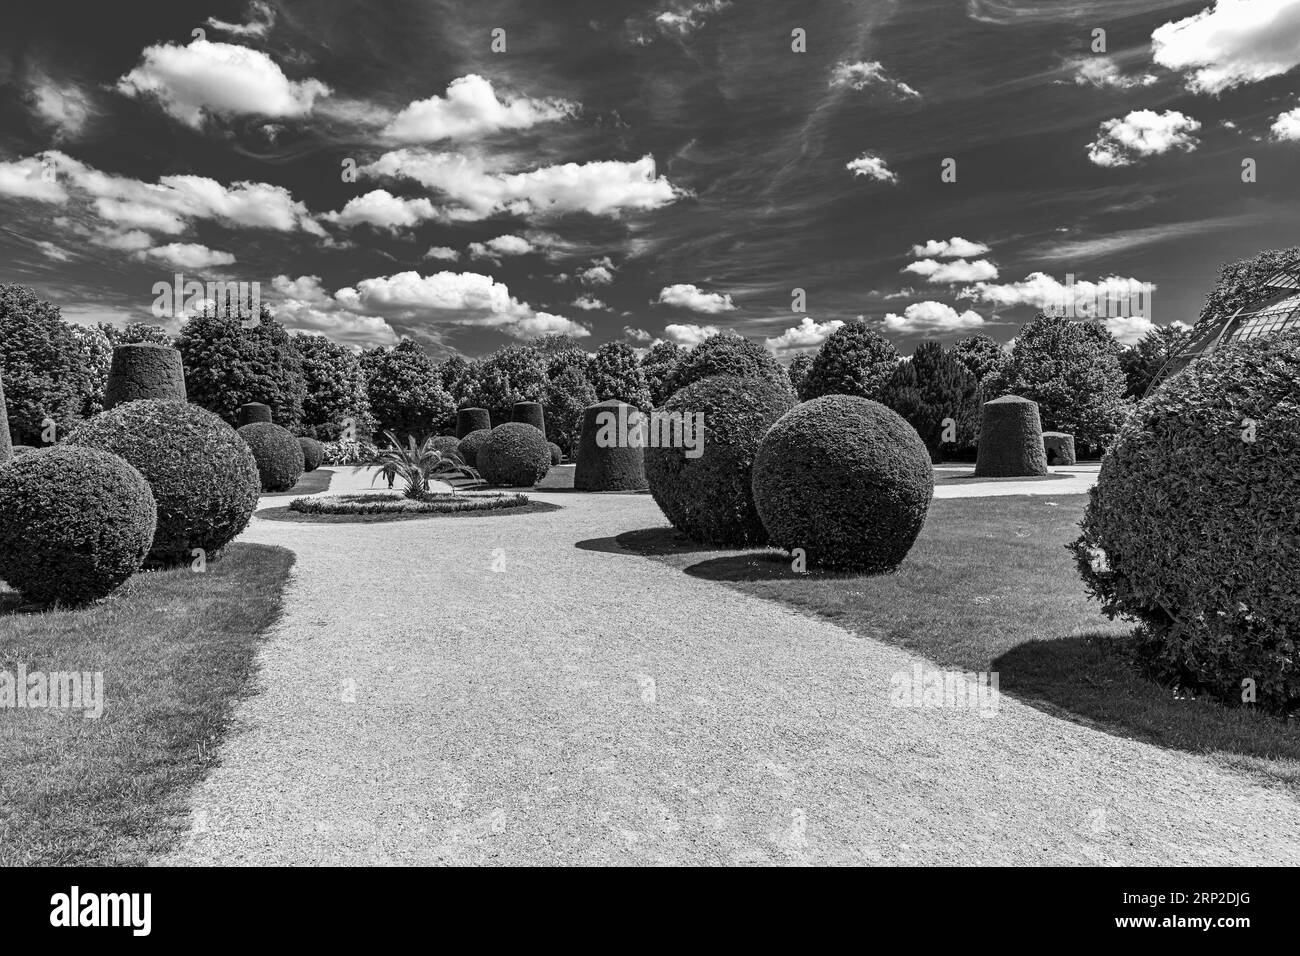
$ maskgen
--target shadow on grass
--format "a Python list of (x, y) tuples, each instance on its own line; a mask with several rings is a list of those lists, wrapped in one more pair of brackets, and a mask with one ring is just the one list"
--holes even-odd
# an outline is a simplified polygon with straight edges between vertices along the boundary
[(304, 473), (296, 485), (289, 490), (277, 492), (262, 492), (260, 498), (273, 498), (293, 496), (300, 497), (311, 494), (327, 491), (331, 483), (333, 471), (319, 469), (315, 471)]
[(575, 545), (578, 549), (611, 553), (631, 553), (647, 557), (660, 555), (687, 554), (716, 550), (710, 546), (691, 541), (668, 527), (636, 530), (609, 537), (579, 541)]

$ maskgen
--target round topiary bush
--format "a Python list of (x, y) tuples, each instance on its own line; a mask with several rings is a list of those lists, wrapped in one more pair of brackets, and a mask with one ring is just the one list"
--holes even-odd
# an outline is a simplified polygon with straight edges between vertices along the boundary
[(147, 399), (186, 401), (187, 397), (181, 353), (176, 349), (156, 343), (133, 343), (114, 346), (102, 405), (106, 411), (129, 401)]
[(1300, 336), (1284, 335), (1230, 345), (1202, 358), (1171, 378), (1139, 405), (1105, 455), (1073, 548), (1084, 582), (1110, 617), (1121, 616), (1139, 623), (1134, 646), (1149, 675), (1168, 684), (1214, 694), (1227, 701), (1245, 701), (1244, 688), (1252, 687), (1258, 704), (1280, 712), (1300, 709), (1300, 657), (1296, 650), (1300, 589), (1296, 584), (1300, 549)]
[(491, 429), (479, 429), (469, 433), (459, 441), (457, 450), (464, 463), (470, 467), (477, 469), (478, 454), (491, 436)]
[(11, 441), (11, 436), (8, 424), (7, 408), (4, 397), (3, 382), (0, 380), (0, 466), (14, 457), (15, 451)]
[(538, 429), (545, 437), (546, 431), (543, 407), (540, 403), (524, 401), (513, 404), (512, 412), (512, 421), (532, 425)]
[(590, 491), (616, 491), (643, 490), (647, 488), (644, 465), (644, 448), (637, 437), (642, 417), (636, 407), (611, 398), (587, 407), (582, 416), (574, 477), (574, 489)]
[(784, 368), (763, 345), (728, 330), (706, 338), (680, 357), (666, 373), (662, 388), (665, 394), (669, 395), (702, 378), (718, 375), (724, 375), (743, 378), (761, 378), (789, 389), (789, 378)]
[(304, 461), (304, 472), (312, 472), (319, 468), (324, 461), (325, 453), (324, 444), (312, 438), (300, 437), (298, 441), (301, 447)]
[(143, 565), (154, 537), (158, 508), (146, 478), (120, 457), (92, 448), (60, 445), (26, 454), (0, 470), (0, 577), (31, 602), (80, 604), (99, 599), (117, 588)]
[(1076, 458), (1074, 436), (1068, 433), (1048, 431), (1043, 433), (1043, 439), (1046, 462), (1048, 466), (1076, 465)]
[(983, 404), (975, 473), (976, 477), (1029, 477), (1047, 475), (1047, 463), (1038, 408), (1035, 402), (1013, 395), (1007, 395)]
[(273, 421), (272, 409), (268, 405), (261, 403), (247, 403), (240, 406), (237, 418), (238, 428), (249, 424), (258, 423), (269, 423)]
[(238, 434), (247, 444), (256, 462), (262, 490), (272, 492), (289, 490), (297, 483), (303, 473), (305, 465), (303, 450), (297, 440), (287, 429), (269, 422), (256, 422), (241, 427), (237, 430)]
[(551, 462), (552, 466), (561, 464), (563, 459), (563, 452), (559, 445), (553, 442), (548, 442), (548, 447), (551, 454)]
[[(745, 379), (729, 376), (715, 376), (694, 382), (672, 395), (651, 421), (660, 433), (645, 451), (645, 470), (651, 494), (672, 525), (690, 537), (705, 543), (747, 546), (766, 543), (767, 535), (753, 502), (752, 467), (764, 436), (773, 423), (797, 404), (789, 390), (764, 379)], [(679, 422), (676, 436), (672, 436), (672, 425)]]
[(550, 452), (544, 436), (533, 426), (511, 421), (492, 429), (488, 438), (477, 454), (477, 469), (484, 479), (492, 485), (512, 487), (535, 485), (550, 469)]
[(457, 414), (456, 437), (461, 440), (474, 431), (485, 430), (490, 431), (492, 427), (490, 414), (487, 409), (471, 407), (460, 409)]
[(210, 561), (246, 527), (258, 502), (259, 482), (256, 464), (247, 446), (229, 425), (212, 413), (188, 402), (141, 400), (122, 405), (82, 423), (64, 440), (65, 444), (95, 448), (119, 455), (144, 475), (157, 502), (157, 525), (150, 557), (154, 563), (190, 562), (193, 550), (202, 548)]
[(754, 503), (772, 544), (787, 550), (804, 549), (808, 567), (873, 572), (892, 570), (907, 556), (923, 525), (933, 493), (933, 472), (929, 454), (915, 429), (896, 413), (875, 401), (833, 394), (799, 404), (772, 425), (763, 440), (753, 468)]
[(460, 440), (452, 436), (438, 436), (431, 439), (432, 446), (444, 456), (460, 458), (461, 457), (459, 449)]

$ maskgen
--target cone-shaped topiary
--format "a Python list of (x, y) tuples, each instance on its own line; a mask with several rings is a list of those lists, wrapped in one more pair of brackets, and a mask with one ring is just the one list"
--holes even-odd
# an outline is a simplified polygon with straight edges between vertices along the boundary
[(461, 408), (457, 413), (456, 437), (461, 440), (472, 432), (482, 430), (491, 430), (492, 426), (490, 414), (486, 408)]
[(127, 402), (144, 399), (186, 401), (187, 395), (181, 353), (176, 349), (156, 343), (132, 343), (114, 346), (103, 402), (104, 409), (108, 410)]
[(432, 446), (442, 454), (447, 457), (460, 457), (460, 440), (452, 436), (438, 436), (431, 439)]
[(537, 428), (545, 437), (546, 431), (543, 407), (540, 403), (523, 401), (514, 404), (512, 408), (512, 421), (521, 423), (530, 424)]
[(10, 432), (8, 424), (7, 408), (4, 397), (3, 382), (0, 380), (0, 465), (4, 464), (14, 457), (15, 452), (12, 445)]
[(298, 441), (302, 449), (304, 461), (304, 472), (313, 472), (324, 462), (324, 447), (322, 443), (312, 438), (300, 437)]
[(489, 484), (511, 487), (532, 486), (545, 476), (550, 467), (550, 452), (545, 439), (536, 427), (522, 423), (511, 422), (495, 427), (477, 455), (477, 470)]
[(803, 548), (808, 567), (875, 572), (892, 570), (904, 559), (921, 531), (933, 493), (933, 472), (929, 454), (915, 429), (896, 413), (877, 402), (853, 396), (830, 395), (799, 404), (774, 423), (765, 436), (753, 468), (753, 500), (772, 544), (790, 551)]
[(286, 491), (292, 488), (300, 479), (305, 467), (303, 450), (298, 441), (287, 429), (269, 422), (255, 422), (238, 428), (238, 435), (247, 443), (257, 464), (262, 490), (270, 492)]
[(1300, 589), (1296, 587), (1300, 551), (1300, 335), (1283, 334), (1231, 344), (1195, 361), (1139, 404), (1106, 453), (1081, 524), (1081, 535), (1071, 546), (1084, 582), (1105, 613), (1139, 622), (1133, 647), (1149, 675), (1174, 687), (1208, 691), (1229, 703), (1241, 704), (1245, 686), (1255, 689), (1254, 701), (1268, 710), (1295, 713), (1300, 707), (1300, 660), (1296, 650)]
[(552, 466), (561, 464), (563, 460), (563, 452), (559, 445), (553, 442), (548, 442), (548, 447), (551, 454), (551, 462)]
[(261, 403), (247, 403), (240, 406), (237, 419), (238, 427), (242, 427), (249, 424), (258, 423), (269, 423), (273, 421), (272, 409), (268, 405)]
[(1049, 466), (1076, 465), (1076, 457), (1074, 436), (1068, 433), (1048, 431), (1043, 433), (1043, 438), (1046, 461)]
[(60, 445), (25, 454), (0, 471), (0, 577), (31, 602), (80, 604), (104, 597), (128, 579), (144, 563), (154, 537), (158, 509), (148, 483), (138, 471), (118, 456), (90, 448)]
[(574, 478), (574, 487), (579, 490), (596, 491), (615, 491), (642, 490), (647, 488), (644, 465), (644, 448), (640, 443), (642, 415), (634, 406), (612, 399), (586, 407), (583, 414)]
[(1038, 407), (1035, 402), (1013, 395), (1007, 395), (983, 404), (975, 475), (981, 477), (1026, 477), (1047, 475), (1047, 466)]
[(470, 433), (459, 441), (457, 451), (464, 463), (470, 467), (477, 468), (478, 454), (491, 436), (491, 429), (479, 429)]
[(82, 423), (64, 440), (64, 444), (95, 448), (119, 455), (144, 475), (157, 502), (157, 526), (149, 560), (158, 563), (189, 562), (195, 549), (202, 549), (212, 561), (225, 545), (245, 529), (258, 503), (259, 481), (256, 463), (248, 448), (231, 427), (213, 413), (186, 402), (141, 399), (115, 408)]
[(789, 389), (765, 379), (717, 376), (700, 379), (673, 394), (651, 421), (657, 431), (645, 452), (645, 470), (651, 494), (673, 526), (695, 540), (713, 544), (756, 545), (765, 543), (768, 537), (753, 503), (752, 468), (763, 438), (770, 426), (797, 403)]

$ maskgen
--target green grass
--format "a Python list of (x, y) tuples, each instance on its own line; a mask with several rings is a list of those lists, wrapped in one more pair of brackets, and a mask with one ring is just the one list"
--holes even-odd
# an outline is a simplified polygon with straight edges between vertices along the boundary
[(0, 671), (74, 671), (103, 673), (104, 711), (100, 719), (84, 719), (80, 712), (0, 708), (0, 865), (138, 865), (173, 845), (187, 825), (189, 791), (214, 765), (236, 701), (252, 691), (257, 647), (280, 614), (282, 593), (294, 560), (291, 552), (281, 548), (235, 544), (201, 574), (187, 568), (139, 574), (104, 601), (82, 609), (30, 611), (15, 592), (0, 586)]
[(1280, 720), (1242, 707), (1228, 707), (1210, 699), (1191, 699), (1140, 677), (1126, 653), (1131, 624), (1108, 621), (1086, 595), (1066, 544), (1076, 536), (1086, 497), (1042, 495), (934, 500), (918, 543), (897, 573), (875, 576), (794, 573), (788, 557), (776, 551), (719, 551), (681, 541), (665, 528), (633, 532), (615, 538), (618, 545), (702, 577), (835, 621), (853, 632), (909, 649), (953, 669), (999, 671), (1000, 691), (1067, 719), (1174, 749), (1208, 755), (1300, 792), (1300, 722)]

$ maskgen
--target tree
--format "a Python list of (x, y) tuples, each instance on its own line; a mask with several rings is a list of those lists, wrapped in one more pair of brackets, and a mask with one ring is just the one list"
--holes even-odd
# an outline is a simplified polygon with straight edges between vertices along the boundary
[(546, 364), (546, 373), (549, 379), (553, 379), (569, 368), (576, 368), (586, 377), (591, 357), (587, 352), (579, 347), (571, 347), (542, 354)]
[(583, 370), (572, 366), (562, 368), (559, 374), (548, 381), (543, 401), (547, 427), (547, 438), (558, 445), (567, 456), (576, 453), (579, 426), (584, 409), (600, 400)]
[(729, 375), (742, 378), (751, 377), (765, 378), (788, 389), (789, 380), (785, 370), (766, 348), (733, 332), (721, 332), (702, 341), (687, 352), (670, 370), (663, 385), (664, 391), (668, 396), (696, 380), (713, 375)]
[(1077, 442), (1097, 452), (1110, 441), (1133, 406), (1124, 396), (1126, 379), (1115, 351), (1100, 343), (1094, 333), (1084, 326), (1096, 324), (1041, 314), (1021, 330), (1009, 355), (987, 375), (982, 384), (983, 397), (988, 401), (1011, 393), (1037, 402), (1044, 429), (1073, 433)]
[(982, 382), (989, 372), (1003, 359), (1005, 354), (1001, 346), (989, 336), (983, 333), (977, 333), (954, 342), (952, 349), (955, 356), (978, 382)]
[(539, 352), (531, 347), (520, 345), (510, 345), (497, 350), (476, 365), (472, 378), (467, 378), (465, 392), (460, 401), (460, 407), (482, 407), (489, 410), (494, 426), (510, 421), (514, 403), (524, 401), (541, 402), (547, 382), (546, 367)]
[(1185, 346), (1189, 339), (1189, 331), (1178, 325), (1171, 324), (1152, 329), (1139, 342), (1124, 349), (1120, 356), (1120, 363), (1126, 379), (1125, 398), (1141, 399), (1161, 368)]
[(891, 342), (861, 321), (844, 324), (823, 342), (812, 361), (805, 379), (803, 396), (805, 400), (832, 394), (846, 394), (876, 400), (884, 384), (893, 373), (899, 356)]
[(55, 438), (67, 433), (81, 418), (95, 391), (95, 378), (90, 355), (71, 326), (63, 320), (57, 306), (42, 300), (29, 288), (14, 284), (0, 284), (0, 378), (3, 384), (10, 428), (15, 444), (43, 445), (47, 419), (55, 423)]
[(442, 388), (437, 365), (417, 343), (409, 339), (404, 339), (391, 349), (378, 348), (363, 353), (360, 362), (366, 377), (367, 397), (379, 431), (393, 431), (401, 440), (410, 437), (421, 438), (435, 433), (455, 411), (455, 406), (449, 393)]
[(795, 392), (802, 397), (802, 395), (808, 372), (811, 366), (813, 357), (807, 353), (798, 353), (791, 362), (787, 370), (791, 385)]
[(112, 354), (114, 344), (104, 330), (104, 322), (97, 325), (70, 324), (70, 328), (79, 341), (86, 355), (92, 388), (85, 397), (82, 410), (83, 417), (90, 417), (102, 411), (105, 391), (111, 366)]
[(160, 326), (141, 322), (130, 322), (123, 326), (116, 326), (109, 323), (101, 322), (97, 326), (108, 338), (113, 345), (147, 343), (174, 346), (176, 341), (173, 336)]
[(612, 342), (601, 346), (590, 360), (588, 367), (588, 377), (597, 395), (597, 402), (615, 398), (648, 412), (651, 406), (651, 396), (638, 359), (632, 347), (623, 342)]
[(306, 387), (300, 434), (323, 441), (337, 441), (350, 423), (357, 437), (368, 437), (373, 429), (365, 378), (359, 359), (354, 352), (321, 335), (297, 334), (292, 339), (302, 359), (302, 370)]
[(176, 344), (183, 356), (189, 400), (213, 412), (234, 426), (241, 405), (254, 402), (270, 405), (275, 423), (292, 430), (300, 426), (306, 389), (300, 354), (286, 330), (263, 305), (256, 325), (245, 327), (249, 318), (236, 310), (228, 314), (195, 316), (185, 321)]
[(945, 458), (967, 455), (973, 450), (978, 433), (980, 407), (979, 386), (976, 380), (952, 351), (947, 351), (937, 342), (923, 342), (916, 350), (910, 360), (899, 363), (882, 389), (880, 401), (898, 413), (915, 427), (935, 463)]
[(537, 352), (543, 356), (544, 360), (549, 362), (550, 358), (558, 354), (575, 350), (583, 351), (579, 345), (577, 340), (567, 333), (547, 333), (534, 340), (531, 345)]
[(668, 376), (675, 364), (681, 359), (684, 350), (678, 344), (668, 341), (660, 341), (651, 346), (641, 358), (641, 368), (649, 390), (653, 407), (661, 406), (671, 396), (666, 390)]
[(436, 364), (441, 387), (455, 396), (462, 380), (471, 368), (471, 363), (461, 355), (453, 354)]
[(1248, 304), (1257, 294), (1258, 284), (1270, 275), (1300, 257), (1300, 247), (1291, 247), (1284, 249), (1264, 250), (1252, 257), (1227, 263), (1221, 269), (1214, 288), (1208, 293), (1197, 323), (1197, 329), (1204, 324), (1212, 324), (1229, 317), (1238, 309)]

